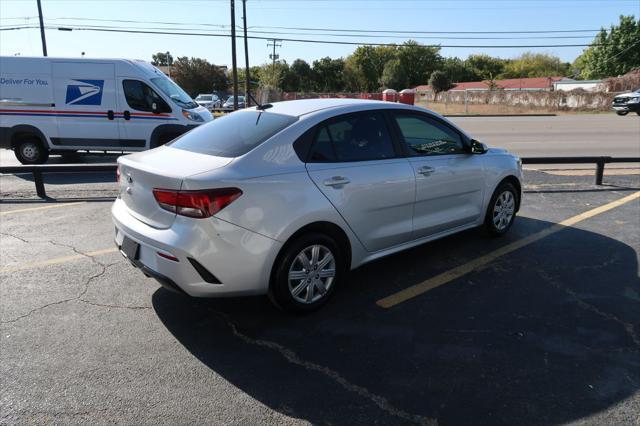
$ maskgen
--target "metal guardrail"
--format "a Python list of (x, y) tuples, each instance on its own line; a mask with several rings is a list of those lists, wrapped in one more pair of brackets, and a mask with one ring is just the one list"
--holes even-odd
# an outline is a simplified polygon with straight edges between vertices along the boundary
[(117, 167), (117, 163), (98, 163), (94, 164), (67, 164), (35, 165), (5, 166), (0, 167), (0, 173), (17, 174), (32, 173), (38, 197), (43, 198), (48, 198), (46, 194), (43, 178), (43, 173), (96, 172), (101, 172), (110, 171), (114, 172), (114, 181)]
[[(39, 165), (0, 166), (0, 174), (16, 174), (31, 173), (33, 176), (37, 195), (41, 198), (47, 198), (43, 178), (43, 173), (95, 172), (116, 171), (117, 167), (117, 163), (98, 163), (94, 164), (63, 164)], [(612, 163), (640, 163), (640, 157), (619, 157), (597, 156), (591, 156), (589, 157), (525, 157), (521, 159), (523, 164), (596, 164), (596, 185), (602, 185), (605, 164)]]
[(603, 185), (603, 179), (605, 164), (610, 163), (635, 163), (640, 162), (640, 157), (620, 157), (598, 156), (591, 156), (587, 157), (525, 157), (521, 159), (523, 164), (596, 164), (595, 185)]

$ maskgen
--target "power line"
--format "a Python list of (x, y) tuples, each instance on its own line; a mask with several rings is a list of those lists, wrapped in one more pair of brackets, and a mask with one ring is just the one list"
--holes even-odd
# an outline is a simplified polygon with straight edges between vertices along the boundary
[[(88, 31), (118, 33), (148, 34), (157, 35), (170, 35), (191, 36), (214, 37), (232, 37), (228, 34), (218, 34), (195, 32), (186, 32), (154, 31), (113, 28), (93, 28), (77, 26), (73, 27), (61, 27), (47, 26), (47, 28), (65, 31)], [(580, 47), (599, 46), (595, 44), (567, 44), (523, 45), (455, 45), (432, 44), (423, 46), (431, 47), (452, 48), (551, 48)], [(303, 39), (293, 38), (279, 38), (280, 41), (303, 43), (343, 45), (360, 45), (383, 46), (402, 46), (402, 44), (392, 43), (356, 42), (355, 41), (333, 40)], [(273, 40), (273, 38), (260, 36), (248, 36), (249, 39), (264, 40)], [(14, 27), (13, 29), (22, 29)]]
[[(289, 35), (290, 36), (313, 36), (336, 37), (359, 38), (409, 38), (419, 40), (507, 40), (519, 39), (523, 40), (560, 39), (593, 39), (594, 36), (585, 35), (581, 36), (527, 36), (521, 37), (515, 36), (493, 37), (459, 36), (420, 36), (394, 35), (350, 34), (344, 33), (338, 34), (334, 33), (298, 32), (297, 33), (276, 31), (266, 31), (248, 30), (249, 33), (254, 34)], [(182, 27), (178, 28), (148, 27), (143, 27), (133, 26), (129, 27), (104, 25), (76, 24), (86, 28), (127, 29), (143, 30), (199, 31), (201, 32), (224, 31), (224, 35), (228, 29), (206, 30), (195, 28), (186, 28)]]
[[(250, 26), (249, 29), (278, 29), (298, 31), (350, 32), (353, 33), (366, 33), (373, 34), (377, 33), (400, 34), (540, 34), (571, 33), (598, 32), (602, 29), (576, 29), (552, 30), (548, 29), (542, 30), (516, 30), (494, 31), (434, 31), (412, 30), (386, 30), (364, 29), (353, 29), (305, 27), (273, 26)], [(47, 18), (47, 21), (59, 21), (78, 20), (83, 21), (106, 22), (169, 25), (190, 25), (223, 28), (229, 28), (229, 25), (219, 24), (188, 22), (152, 21), (136, 20), (114, 19), (107, 19), (80, 17), (56, 17), (54, 18)], [(35, 19), (38, 17), (12, 17), (10, 18), (0, 18), (0, 21), (5, 20), (10, 20)]]

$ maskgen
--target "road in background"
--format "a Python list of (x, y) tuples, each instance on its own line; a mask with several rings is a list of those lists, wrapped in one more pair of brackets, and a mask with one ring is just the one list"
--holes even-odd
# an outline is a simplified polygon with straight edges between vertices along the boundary
[(613, 114), (579, 114), (547, 117), (453, 117), (449, 118), (474, 137), (490, 146), (505, 148), (521, 157), (532, 156), (609, 156), (615, 157), (640, 156), (640, 117), (634, 116), (619, 117)]
[[(640, 156), (640, 117), (634, 116), (619, 117), (613, 114), (580, 114), (540, 117), (452, 117), (451, 120), (477, 139), (491, 146), (505, 148), (520, 156)], [(11, 150), (0, 150), (0, 165), (6, 166), (19, 164)], [(113, 162), (117, 156), (90, 155), (79, 157), (78, 162)], [(49, 163), (63, 163), (61, 156), (52, 156)]]

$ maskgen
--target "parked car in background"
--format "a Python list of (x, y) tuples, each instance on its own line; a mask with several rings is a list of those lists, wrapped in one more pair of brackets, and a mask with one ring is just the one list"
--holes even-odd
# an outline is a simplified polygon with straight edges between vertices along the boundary
[(199, 105), (206, 108), (210, 111), (216, 108), (220, 108), (222, 103), (219, 97), (215, 94), (200, 94), (196, 97), (195, 102)]
[(105, 151), (139, 151), (160, 146), (193, 128), (213, 119), (211, 113), (196, 103), (178, 86), (155, 67), (145, 61), (117, 59), (79, 59), (39, 57), (0, 57), (0, 147), (14, 150), (17, 159), (24, 164), (44, 163), (50, 154), (71, 154), (80, 150)]
[(522, 172), (520, 159), (502, 149), (490, 149), (441, 116), (423, 108), (395, 103), (346, 99), (314, 99), (275, 103), (264, 110), (252, 108), (234, 112), (196, 129), (169, 144), (156, 149), (119, 158), (120, 193), (112, 208), (116, 244), (132, 264), (170, 289), (196, 297), (268, 294), (276, 305), (288, 310), (307, 311), (320, 307), (329, 299), (348, 271), (370, 261), (451, 234), (482, 225), (493, 235), (502, 235), (510, 229), (520, 205)]
[(615, 96), (613, 101), (612, 106), (614, 110), (617, 114), (622, 116), (626, 115), (630, 112), (636, 112), (637, 115), (640, 115), (640, 89), (635, 90), (637, 91), (625, 93)]
[[(230, 96), (225, 102), (223, 105), (223, 108), (233, 108), (234, 104), (234, 97)], [(244, 109), (245, 107), (245, 97), (243, 96), (238, 96), (238, 108), (240, 109)]]

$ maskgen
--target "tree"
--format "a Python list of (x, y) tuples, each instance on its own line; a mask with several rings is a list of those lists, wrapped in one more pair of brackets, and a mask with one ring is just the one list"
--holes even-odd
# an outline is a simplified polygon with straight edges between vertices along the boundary
[(505, 65), (505, 61), (499, 58), (492, 57), (485, 54), (478, 54), (476, 55), (470, 55), (465, 62), (465, 66), (475, 74), (478, 80), (492, 80), (502, 73)]
[(345, 62), (342, 58), (332, 59), (330, 57), (326, 57), (313, 62), (314, 86), (314, 90), (321, 92), (336, 92), (344, 90), (344, 82), (343, 78)]
[(167, 66), (172, 64), (173, 62), (173, 58), (171, 54), (166, 55), (169, 52), (163, 53), (164, 52), (159, 52), (157, 53), (152, 55), (152, 65), (157, 66)]
[(584, 50), (582, 54), (575, 60), (574, 67), (578, 69), (580, 78), (591, 79), (622, 75), (636, 67), (640, 67), (640, 20), (636, 20), (633, 16), (620, 16), (619, 25), (610, 27), (609, 31), (603, 28), (595, 38), (591, 46)]
[(409, 40), (402, 45), (397, 51), (397, 57), (406, 72), (407, 77), (406, 86), (413, 87), (422, 84), (429, 80), (429, 76), (436, 70), (441, 69), (443, 64), (443, 57), (439, 54), (440, 48), (438, 47), (424, 46), (413, 40)]
[(397, 48), (392, 46), (360, 46), (346, 59), (346, 66), (349, 70), (350, 77), (356, 77), (349, 82), (352, 90), (357, 91), (376, 91), (379, 87), (380, 81), (385, 67), (388, 62), (397, 57)]
[(301, 59), (297, 59), (290, 65), (290, 73), (297, 76), (298, 81), (298, 85), (296, 91), (308, 92), (312, 90), (313, 86), (313, 71), (310, 65), (305, 61)]
[(569, 70), (570, 64), (561, 62), (560, 58), (556, 56), (542, 53), (525, 52), (520, 56), (507, 62), (501, 77), (506, 78), (538, 77), (561, 76), (569, 74)]
[(210, 93), (213, 91), (225, 91), (228, 85), (226, 77), (223, 71), (218, 67), (201, 58), (178, 57), (173, 64), (172, 77), (178, 85), (182, 87), (190, 96), (194, 97), (201, 93)]
[(436, 97), (438, 93), (449, 90), (451, 87), (451, 82), (446, 74), (442, 71), (434, 71), (431, 75), (429, 79), (429, 84)]
[(482, 79), (476, 71), (467, 65), (465, 61), (455, 57), (451, 58), (445, 58), (443, 65), (442, 70), (452, 82), (459, 82), (478, 81)]
[(389, 88), (400, 90), (407, 87), (407, 73), (399, 59), (392, 59), (386, 63), (382, 75), (380, 79), (380, 83), (384, 88)]

